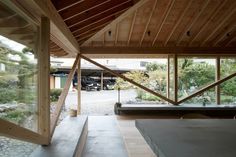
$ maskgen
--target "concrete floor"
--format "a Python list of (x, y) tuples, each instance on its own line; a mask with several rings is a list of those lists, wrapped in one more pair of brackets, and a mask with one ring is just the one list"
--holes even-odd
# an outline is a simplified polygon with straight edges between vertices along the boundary
[(88, 135), (85, 147), (84, 146), (83, 157), (156, 157), (142, 136), (136, 128), (134, 123), (136, 118), (131, 119), (118, 116), (89, 116), (88, 120), (89, 124), (88, 129)]
[(86, 143), (84, 148), (82, 157), (128, 157), (128, 154), (121, 134), (120, 133), (115, 116), (89, 116), (88, 121), (88, 135)]

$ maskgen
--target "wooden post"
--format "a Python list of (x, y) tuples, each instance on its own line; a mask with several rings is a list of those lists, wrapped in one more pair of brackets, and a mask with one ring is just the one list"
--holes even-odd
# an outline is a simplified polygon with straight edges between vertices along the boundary
[(82, 114), (81, 113), (81, 57), (79, 57), (77, 69), (77, 85), (78, 99), (77, 114), (78, 115)]
[[(216, 72), (215, 81), (221, 80), (220, 79), (220, 74), (221, 76), (220, 71), (220, 66), (221, 68), (220, 62), (220, 58), (219, 55), (216, 59)], [(216, 93), (216, 104), (219, 105), (220, 105), (220, 100), (221, 102), (220, 97), (220, 85), (217, 85), (215, 89)]]
[(178, 100), (178, 56), (176, 55), (174, 55), (174, 96), (175, 106), (177, 104)]
[(101, 90), (103, 90), (103, 71), (101, 71)]
[(50, 55), (49, 50), (50, 30), (50, 20), (46, 17), (42, 17), (41, 20), (39, 40), (38, 57), (38, 114), (39, 112), (38, 121), (38, 129), (40, 134), (46, 138), (48, 139), (47, 144), (49, 144), (50, 140)]
[(167, 83), (166, 90), (167, 94), (167, 98), (170, 98), (170, 57), (168, 54), (167, 61), (167, 81), (166, 79)]

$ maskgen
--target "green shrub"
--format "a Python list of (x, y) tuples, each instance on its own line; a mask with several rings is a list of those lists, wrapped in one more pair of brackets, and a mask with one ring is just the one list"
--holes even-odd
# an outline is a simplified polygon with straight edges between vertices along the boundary
[(0, 103), (4, 104), (7, 103), (14, 101), (16, 101), (17, 98), (17, 94), (15, 90), (13, 89), (1, 88), (0, 91)]
[(59, 101), (58, 100), (60, 95), (62, 91), (62, 89), (51, 89), (50, 94), (50, 98), (51, 102)]
[(5, 114), (2, 116), (1, 117), (1, 118), (6, 120), (9, 121), (10, 121), (17, 124), (21, 124), (25, 119), (31, 115), (32, 115), (32, 113), (28, 111), (14, 110), (12, 111), (10, 111)]

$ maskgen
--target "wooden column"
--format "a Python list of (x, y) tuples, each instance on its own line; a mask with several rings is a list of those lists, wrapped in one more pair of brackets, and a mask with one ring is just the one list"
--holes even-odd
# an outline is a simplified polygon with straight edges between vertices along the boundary
[(77, 85), (78, 99), (77, 114), (80, 115), (81, 113), (81, 57), (79, 57), (77, 69)]
[[(221, 75), (220, 72), (220, 67), (221, 67), (220, 63), (220, 59), (219, 55), (216, 59), (216, 72), (215, 81), (221, 80), (219, 79), (221, 78), (220, 75)], [(220, 97), (220, 85), (218, 85), (215, 87), (216, 97), (216, 104), (219, 105), (220, 105), (220, 100), (221, 102)]]
[(103, 90), (103, 71), (101, 71), (101, 90)]
[(175, 106), (177, 104), (178, 100), (178, 56), (176, 55), (174, 55), (174, 96)]
[(167, 98), (170, 98), (170, 57), (168, 54), (167, 61), (167, 80), (166, 78), (167, 84), (166, 90), (167, 94)]
[(50, 20), (46, 17), (42, 17), (41, 19), (41, 23), (39, 32), (39, 36), (38, 61), (38, 114), (38, 129), (40, 134), (46, 138), (48, 139), (47, 144), (49, 144), (50, 140), (50, 89), (50, 54), (49, 50), (50, 30)]

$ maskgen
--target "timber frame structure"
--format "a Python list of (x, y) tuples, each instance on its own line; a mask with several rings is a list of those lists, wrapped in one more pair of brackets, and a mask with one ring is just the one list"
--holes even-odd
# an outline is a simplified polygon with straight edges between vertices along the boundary
[[(36, 49), (39, 62), (38, 72), (39, 78), (38, 106), (39, 110), (39, 117), (38, 122), (39, 129), (37, 133), (20, 127), (12, 123), (0, 119), (0, 134), (9, 137), (43, 145), (48, 145), (51, 140), (71, 82), (76, 70), (78, 74), (78, 80), (81, 79), (80, 73), (81, 59), (84, 59), (120, 78), (174, 105), (178, 105), (212, 88), (216, 87), (217, 105), (220, 101), (219, 96), (220, 94), (219, 85), (224, 82), (236, 76), (236, 72), (224, 78), (220, 78), (220, 57), (236, 57), (236, 0), (123, 0), (63, 0), (59, 1), (55, 0), (4, 0), (0, 2), (0, 33), (9, 38), (31, 47), (36, 44), (38, 46)], [(159, 56), (168, 58), (167, 96), (164, 96), (126, 77), (115, 72), (91, 59), (92, 58), (154, 58)], [(216, 58), (216, 81), (183, 99), (178, 100), (178, 57), (185, 57), (191, 56)], [(50, 116), (49, 82), (50, 62), (50, 56), (59, 57), (76, 58), (59, 100), (55, 111), (51, 117)], [(174, 61), (174, 99), (170, 99), (170, 68), (169, 66), (171, 57)], [(78, 115), (80, 112), (80, 90), (78, 90)], [(32, 40), (37, 32), (39, 37), (36, 43)], [(10, 7), (15, 13), (8, 10)], [(32, 30), (37, 30), (32, 33)]]

